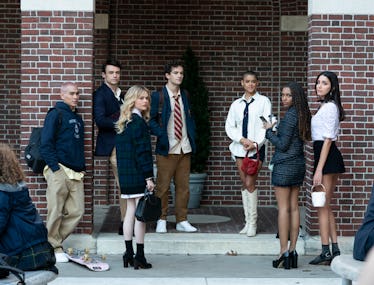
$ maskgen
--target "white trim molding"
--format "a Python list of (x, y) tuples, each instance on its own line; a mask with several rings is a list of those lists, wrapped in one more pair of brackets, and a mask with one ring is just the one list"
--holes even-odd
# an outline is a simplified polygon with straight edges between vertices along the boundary
[(95, 8), (95, 0), (21, 0), (21, 11), (77, 11), (94, 12)]
[(317, 14), (320, 15), (330, 14), (341, 15), (345, 14), (352, 15), (374, 15), (374, 4), (373, 0), (327, 0), (329, 1), (323, 0), (308, 0), (308, 16)]

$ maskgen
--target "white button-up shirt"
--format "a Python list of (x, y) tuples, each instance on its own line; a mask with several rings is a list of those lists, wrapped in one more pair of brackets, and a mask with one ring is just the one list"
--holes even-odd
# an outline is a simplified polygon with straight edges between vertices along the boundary
[[(271, 112), (271, 101), (265, 96), (261, 95), (257, 92), (251, 97), (255, 100), (248, 106), (248, 133), (247, 138), (252, 141), (258, 143), (259, 150), (265, 142), (265, 129), (263, 128), (263, 124), (260, 118), (262, 116), (268, 119)], [(229, 148), (233, 156), (242, 157), (246, 156), (246, 151), (244, 150), (243, 145), (239, 142), (242, 137), (243, 139), (242, 130), (244, 111), (246, 104), (245, 93), (242, 97), (236, 100), (231, 104), (225, 125), (225, 129), (228, 136), (232, 141)], [(257, 150), (249, 151), (249, 157), (255, 154)]]
[(311, 127), (312, 141), (322, 141), (327, 138), (333, 140), (331, 141), (336, 141), (338, 136), (340, 123), (339, 118), (339, 112), (338, 108), (335, 103), (330, 101), (322, 104), (316, 114), (312, 118), (311, 123)]

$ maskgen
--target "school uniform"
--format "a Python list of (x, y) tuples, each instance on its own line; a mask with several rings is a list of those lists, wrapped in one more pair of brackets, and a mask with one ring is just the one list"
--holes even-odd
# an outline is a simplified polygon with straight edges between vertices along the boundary
[(126, 124), (124, 131), (116, 135), (116, 146), (117, 164), (121, 194), (121, 198), (131, 198), (143, 196), (146, 186), (146, 178), (153, 178), (153, 164), (151, 142), (149, 128), (145, 120), (141, 117), (140, 112), (132, 113), (131, 121)]
[(272, 178), (272, 185), (277, 186), (298, 186), (302, 185), (306, 170), (304, 152), (304, 144), (299, 135), (298, 118), (296, 107), (292, 106), (286, 111), (284, 118), (279, 122), (277, 133), (274, 133), (271, 128), (266, 130), (266, 137), (275, 147), (275, 151), (271, 160), (271, 164), (273, 164)]
[(325, 139), (331, 139), (332, 143), (329, 151), (328, 156), (322, 171), (323, 174), (341, 173), (345, 173), (345, 168), (343, 158), (340, 152), (335, 143), (338, 137), (340, 121), (339, 120), (339, 112), (338, 108), (334, 102), (330, 101), (331, 102), (323, 103), (317, 112), (312, 118), (311, 123), (311, 129), (314, 153), (314, 172), (318, 164), (323, 144)]

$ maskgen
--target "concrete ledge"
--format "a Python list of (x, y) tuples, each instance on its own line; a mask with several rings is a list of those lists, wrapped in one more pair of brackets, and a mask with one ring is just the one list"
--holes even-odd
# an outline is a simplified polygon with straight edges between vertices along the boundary
[[(145, 237), (145, 251), (149, 254), (225, 254), (232, 251), (238, 254), (259, 255), (275, 255), (279, 254), (279, 240), (275, 238), (275, 234), (260, 234), (254, 237), (247, 237), (246, 235), (232, 234), (182, 233), (169, 233), (163, 234), (147, 233)], [(124, 242), (122, 236), (111, 234), (100, 234), (97, 239), (97, 254), (121, 254), (124, 250)], [(297, 250), (302, 256), (304, 253), (304, 240), (299, 239), (297, 246)]]
[(363, 261), (354, 260), (352, 255), (341, 255), (334, 258), (331, 264), (331, 267), (332, 271), (342, 277), (342, 284), (345, 285), (351, 285), (353, 281), (357, 281), (360, 273), (364, 265)]
[[(25, 283), (28, 285), (46, 285), (50, 282), (57, 278), (58, 275), (51, 271), (47, 271), (42, 270), (38, 271), (25, 271)], [(18, 284), (18, 280), (11, 272), (8, 277), (0, 280), (0, 284), (7, 284), (11, 285)]]
[[(153, 232), (145, 234), (145, 249), (147, 253), (152, 254), (225, 254), (231, 251), (237, 252), (238, 254), (259, 255), (275, 255), (279, 254), (279, 239), (275, 238), (276, 234), (259, 234), (254, 237), (249, 237), (235, 233), (231, 234), (203, 233), (172, 233), (158, 234)], [(125, 248), (123, 236), (113, 233), (99, 233), (94, 235), (80, 234), (72, 234), (63, 244), (65, 249), (70, 247), (74, 248), (83, 249), (88, 248), (92, 253), (105, 254), (122, 254)], [(318, 255), (321, 251), (320, 236), (306, 236), (299, 239), (297, 243), (297, 250), (300, 255)], [(339, 246), (342, 254), (352, 254), (354, 237), (338, 237)]]

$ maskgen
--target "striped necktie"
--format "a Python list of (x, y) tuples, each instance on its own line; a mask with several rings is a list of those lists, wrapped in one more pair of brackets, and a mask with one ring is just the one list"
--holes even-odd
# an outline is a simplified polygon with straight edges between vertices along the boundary
[(179, 142), (182, 138), (182, 127), (183, 125), (182, 120), (181, 109), (179, 101), (179, 95), (174, 95), (176, 96), (173, 96), (175, 100), (174, 109), (174, 127), (175, 137)]

